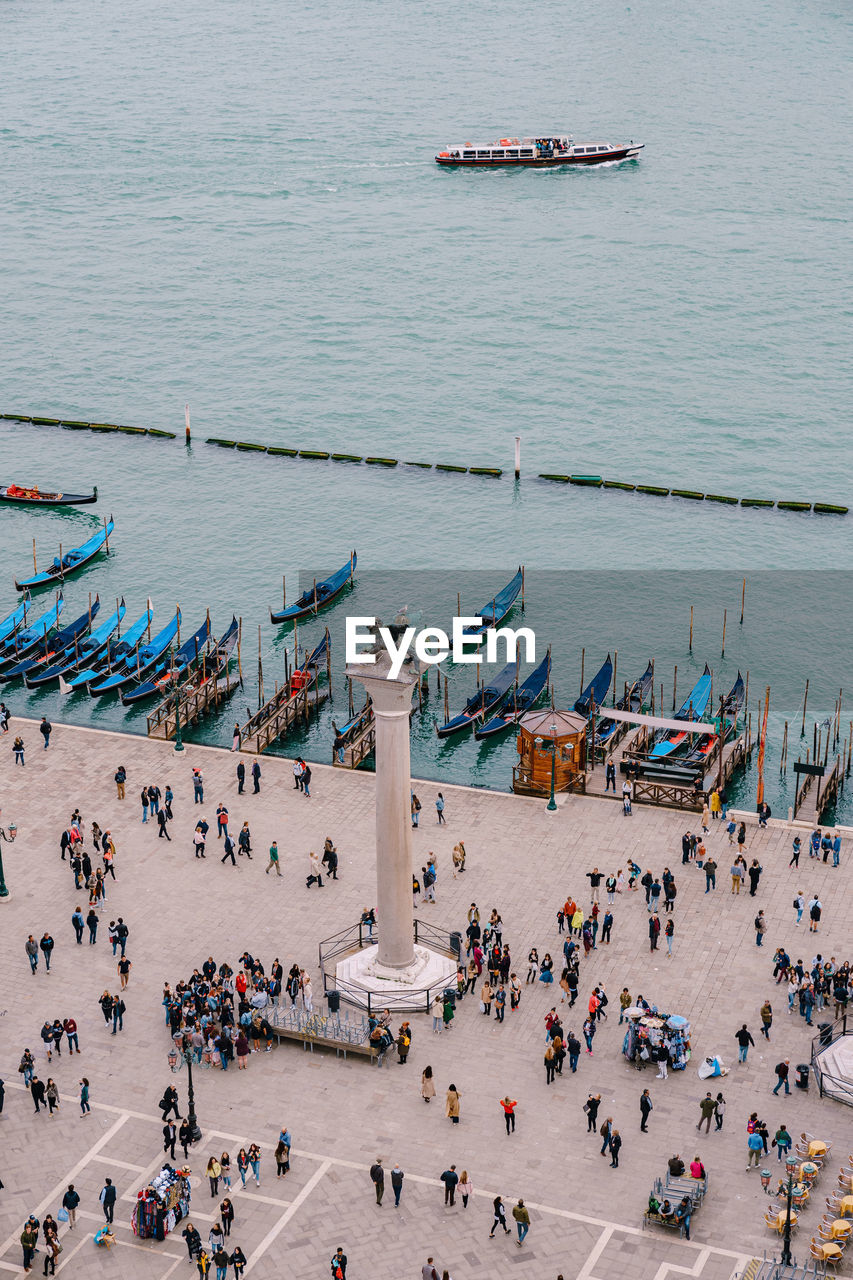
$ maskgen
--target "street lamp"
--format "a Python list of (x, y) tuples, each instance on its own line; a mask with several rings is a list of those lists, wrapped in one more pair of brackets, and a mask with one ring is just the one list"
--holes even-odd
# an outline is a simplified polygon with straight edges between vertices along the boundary
[(794, 1173), (797, 1167), (797, 1160), (789, 1155), (786, 1161), (786, 1167), (788, 1174), (788, 1181), (786, 1191), (786, 1214), (783, 1232), (783, 1247), (781, 1261), (782, 1265), (791, 1265), (792, 1261), (791, 1246), (791, 1212), (794, 1181)]
[(550, 729), (552, 740), (549, 745), (549, 749), (551, 753), (551, 768), (550, 795), (547, 807), (547, 811), (555, 811), (557, 807), (555, 800), (555, 768), (557, 744), (556, 742), (557, 730), (556, 724), (552, 723)]
[(195, 1109), (195, 1105), (192, 1070), (192, 1047), (185, 1035), (179, 1044), (175, 1041), (175, 1047), (168, 1053), (168, 1059), (171, 1070), (175, 1072), (180, 1070), (182, 1063), (186, 1063), (188, 1074), (188, 1109), (187, 1120), (190, 1130), (190, 1140), (194, 1143), (201, 1141), (202, 1134), (198, 1124)]
[[(2, 850), (0, 850), (0, 901), (8, 900), (11, 896), (5, 882), (4, 871), (2, 857)], [(17, 828), (15, 822), (10, 822), (7, 830), (0, 826), (0, 841), (5, 839), (10, 843), (14, 842), (17, 832)]]
[(180, 712), (180, 687), (176, 684), (175, 695), (176, 727), (175, 742), (174, 748), (175, 752), (182, 752), (184, 749), (182, 738)]

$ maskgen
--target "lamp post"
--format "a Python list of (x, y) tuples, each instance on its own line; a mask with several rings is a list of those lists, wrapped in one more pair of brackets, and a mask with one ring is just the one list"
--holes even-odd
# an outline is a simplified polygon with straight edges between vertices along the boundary
[(783, 1245), (781, 1261), (782, 1265), (791, 1265), (792, 1261), (791, 1246), (791, 1210), (794, 1184), (793, 1180), (796, 1161), (789, 1157), (786, 1161), (786, 1166), (788, 1173), (788, 1181), (786, 1191), (786, 1214), (783, 1232)]
[(180, 709), (180, 688), (176, 685), (175, 697), (176, 725), (175, 743), (174, 752), (181, 752), (185, 749), (182, 740)]
[[(2, 850), (0, 850), (0, 901), (7, 901), (11, 896), (5, 882), (4, 871), (2, 857)], [(0, 826), (0, 842), (5, 839), (11, 844), (14, 840), (18, 831), (15, 822), (10, 822), (7, 830)]]
[(187, 1120), (190, 1130), (191, 1141), (195, 1143), (201, 1140), (202, 1134), (198, 1124), (195, 1105), (192, 1070), (192, 1047), (184, 1035), (179, 1047), (176, 1041), (174, 1048), (168, 1053), (168, 1059), (171, 1070), (175, 1072), (180, 1070), (181, 1062), (185, 1062), (188, 1070), (188, 1107)]
[(549, 800), (547, 806), (547, 811), (555, 811), (557, 807), (555, 800), (555, 766), (557, 743), (556, 745), (557, 725), (552, 723), (550, 730), (552, 736), (552, 740), (549, 746), (551, 754), (551, 769), (550, 792)]

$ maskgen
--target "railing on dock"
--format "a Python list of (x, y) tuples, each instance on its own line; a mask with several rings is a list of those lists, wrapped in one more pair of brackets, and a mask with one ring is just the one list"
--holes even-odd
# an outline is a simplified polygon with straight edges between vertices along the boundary
[(355, 769), (372, 754), (375, 748), (375, 718), (372, 703), (368, 702), (357, 717), (351, 720), (343, 736), (343, 761), (339, 757), (338, 751), (333, 745), (332, 752), (332, 762), (335, 767), (342, 768)]
[(283, 736), (300, 721), (307, 724), (311, 712), (316, 710), (328, 696), (328, 692), (320, 690), (319, 674), (310, 684), (291, 692), (291, 682), (287, 683), (239, 729), (239, 751), (258, 754), (262, 753), (273, 743)]
[(211, 708), (216, 709), (242, 684), (238, 676), (232, 677), (227, 670), (220, 675), (215, 675), (200, 687), (194, 687), (193, 681), (188, 681), (176, 691), (171, 693), (147, 718), (147, 733), (149, 737), (168, 741), (176, 737), (178, 714), (182, 728), (198, 722)]
[(836, 802), (840, 793), (843, 789), (844, 767), (843, 757), (839, 755), (836, 759), (828, 776), (822, 777), (812, 773), (801, 775), (803, 779), (796, 791), (792, 817), (801, 821), (818, 825), (823, 821), (823, 816)]

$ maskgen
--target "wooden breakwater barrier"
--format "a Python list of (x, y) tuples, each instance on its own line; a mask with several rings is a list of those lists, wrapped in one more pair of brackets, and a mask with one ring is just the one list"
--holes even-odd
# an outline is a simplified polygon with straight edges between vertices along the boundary
[[(848, 515), (849, 508), (841, 504), (755, 497), (740, 497), (691, 489), (631, 482), (590, 474), (552, 473), (537, 474), (539, 481), (658, 497), (762, 510), (773, 509), (786, 512), (823, 515)], [(219, 448), (303, 461), (418, 470), (500, 479), (505, 473), (503, 468), (398, 459), (390, 457), (287, 447), (219, 437), (208, 437), (205, 443)], [(105, 423), (95, 423), (0, 412), (0, 419), (42, 426), (55, 426), (73, 430), (88, 430), (105, 433), (119, 433), (169, 439), (177, 439), (177, 433), (157, 429)], [(517, 480), (520, 472), (516, 470), (513, 477)]]
[(98, 433), (113, 433), (167, 439), (177, 439), (177, 433), (155, 428), (98, 422), (94, 422), (38, 416), (32, 416), (13, 413), (0, 413), (0, 420), (14, 421), (39, 426), (51, 426), (71, 430), (89, 430)]

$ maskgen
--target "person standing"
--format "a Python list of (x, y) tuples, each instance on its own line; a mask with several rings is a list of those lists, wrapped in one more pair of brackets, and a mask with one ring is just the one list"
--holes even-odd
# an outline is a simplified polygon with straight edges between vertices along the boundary
[(457, 1189), (461, 1197), (463, 1205), (463, 1209), (467, 1209), (468, 1201), (473, 1189), (471, 1181), (466, 1170), (463, 1170), (459, 1181)]
[(25, 761), (24, 757), (25, 747), (22, 737), (17, 736), (14, 741), (13, 745), (14, 761), (15, 765), (19, 764), (25, 768)]
[(279, 861), (279, 854), (276, 840), (273, 841), (269, 851), (270, 859), (266, 871), (267, 875), (271, 869), (275, 869), (277, 876), (281, 876)]
[(647, 1132), (648, 1117), (653, 1109), (653, 1105), (650, 1095), (649, 1090), (645, 1089), (642, 1094), (640, 1100), (641, 1122), (640, 1128), (642, 1132)]
[(242, 760), (238, 762), (236, 769), (236, 773), (238, 784), (238, 794), (242, 794), (244, 790), (245, 780), (245, 766)]
[(494, 1238), (495, 1229), (498, 1225), (502, 1226), (505, 1234), (510, 1234), (510, 1230), (507, 1225), (505, 1215), (505, 1210), (501, 1196), (497, 1195), (494, 1199), (493, 1204), (493, 1211), (494, 1215), (492, 1227), (490, 1233), (490, 1238)]
[(437, 796), (435, 804), (437, 815), (437, 821), (438, 825), (446, 825), (446, 821), (444, 816), (445, 802), (442, 794), (440, 791)]
[(515, 1109), (518, 1104), (516, 1100), (512, 1100), (507, 1096), (502, 1099), (500, 1104), (504, 1112), (506, 1129), (507, 1135), (515, 1131)]
[(716, 888), (716, 875), (717, 863), (712, 858), (704, 861), (704, 870), (706, 882), (705, 894)]
[(49, 722), (46, 717), (43, 716), (39, 727), (39, 731), (43, 737), (44, 741), (44, 750), (47, 750), (49, 746), (49, 741), (52, 730), (52, 726)]
[(370, 1167), (369, 1174), (371, 1180), (374, 1186), (376, 1201), (377, 1205), (381, 1206), (384, 1193), (385, 1176), (382, 1164), (381, 1159), (377, 1158), (374, 1164)]
[(89, 1082), (87, 1078), (83, 1077), (79, 1082), (80, 1088), (80, 1097), (81, 1119), (91, 1112), (91, 1107), (89, 1103)]
[(753, 859), (751, 864), (747, 872), (750, 884), (749, 895), (753, 897), (755, 896), (763, 869), (757, 859)]
[(455, 1163), (442, 1173), (440, 1179), (444, 1184), (444, 1200), (445, 1206), (453, 1206), (455, 1203), (455, 1195), (459, 1177), (457, 1173)]
[(422, 1266), (422, 1280), (440, 1280), (439, 1274), (435, 1266), (433, 1257), (429, 1257), (426, 1262)]
[(404, 1172), (396, 1162), (391, 1171), (391, 1184), (394, 1195), (395, 1208), (399, 1206), (403, 1183)]
[(28, 1273), (32, 1268), (32, 1263), (35, 1255), (38, 1242), (38, 1222), (31, 1216), (25, 1223), (20, 1238), (23, 1254), (23, 1270)]
[(448, 1088), (446, 1095), (446, 1115), (454, 1125), (460, 1122), (460, 1094), (452, 1082)]
[(114, 1218), (114, 1208), (117, 1196), (117, 1191), (110, 1178), (106, 1178), (104, 1187), (103, 1187), (99, 1197), (104, 1209), (106, 1223), (112, 1223)]
[(735, 1038), (739, 1046), (739, 1061), (746, 1064), (749, 1046), (754, 1045), (754, 1041), (745, 1023), (740, 1030), (735, 1033)]
[(778, 1094), (779, 1089), (784, 1086), (785, 1094), (790, 1095), (789, 1078), (789, 1066), (790, 1060), (786, 1058), (777, 1064), (775, 1068), (775, 1073), (777, 1077), (777, 1083), (773, 1091), (774, 1095)]
[(583, 1108), (587, 1115), (588, 1121), (588, 1132), (597, 1132), (597, 1117), (602, 1095), (598, 1094), (594, 1095), (590, 1094)]
[(431, 1098), (435, 1097), (436, 1092), (433, 1078), (433, 1074), (431, 1066), (427, 1064), (422, 1074), (422, 1078), (421, 1095), (426, 1103), (430, 1102)]
[(792, 1145), (792, 1138), (785, 1125), (781, 1124), (772, 1141), (772, 1146), (777, 1147), (777, 1158), (780, 1162), (785, 1159)]
[(518, 1239), (517, 1241), (518, 1247), (522, 1247), (525, 1238), (529, 1230), (530, 1224), (530, 1220), (529, 1213), (524, 1203), (523, 1199), (519, 1199), (512, 1212), (517, 1227)]
[(260, 791), (260, 787), (261, 769), (258, 761), (256, 760), (252, 764), (251, 774), (253, 782), (253, 794), (258, 794)]
[(747, 1172), (752, 1167), (759, 1167), (764, 1153), (764, 1144), (761, 1134), (756, 1130), (749, 1134), (748, 1139), (748, 1159)]
[(650, 916), (648, 929), (650, 942), (650, 951), (653, 952), (657, 950), (657, 945), (661, 927), (659, 918), (656, 913)]
[(342, 1246), (338, 1246), (336, 1251), (331, 1260), (331, 1273), (334, 1280), (346, 1280), (347, 1256), (344, 1254)]
[(163, 1147), (164, 1153), (168, 1153), (171, 1160), (175, 1161), (175, 1147), (178, 1136), (177, 1128), (173, 1120), (168, 1120), (163, 1128)]
[(755, 918), (754, 923), (756, 946), (761, 947), (763, 944), (763, 936), (766, 930), (766, 921), (763, 910), (759, 910), (758, 914)]
[(611, 1168), (617, 1168), (619, 1161), (619, 1152), (621, 1148), (622, 1142), (621, 1136), (618, 1130), (612, 1130), (610, 1143), (611, 1163)]
[(822, 912), (822, 905), (816, 892), (814, 896), (808, 905), (810, 922), (809, 927), (809, 931), (817, 934)]
[(714, 1108), (715, 1131), (722, 1131), (724, 1119), (726, 1105), (726, 1101), (721, 1091), (716, 1096)]
[(602, 1146), (600, 1152), (602, 1156), (606, 1155), (610, 1148), (610, 1144), (613, 1128), (612, 1117), (606, 1117), (601, 1126), (600, 1135), (602, 1138)]

